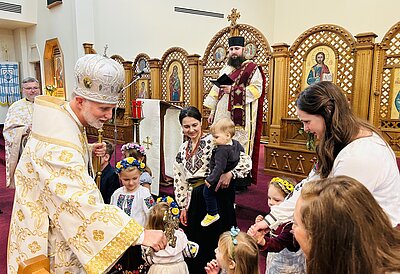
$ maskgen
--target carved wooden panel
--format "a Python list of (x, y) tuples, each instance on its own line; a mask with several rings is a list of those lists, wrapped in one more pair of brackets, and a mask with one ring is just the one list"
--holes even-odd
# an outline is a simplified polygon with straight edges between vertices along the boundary
[[(131, 125), (117, 125), (117, 130), (116, 139), (118, 144), (122, 144), (133, 141), (133, 126)], [(113, 143), (114, 139), (114, 126), (115, 125), (107, 123), (103, 125), (103, 137), (112, 141)], [(93, 140), (97, 140), (98, 133), (97, 129), (94, 128), (90, 126), (86, 128), (88, 137), (95, 139)]]
[(298, 119), (294, 118), (282, 118), (283, 135), (282, 137), (283, 141), (283, 145), (286, 141), (286, 143), (304, 145), (305, 148), (306, 142), (306, 138), (307, 138), (305, 133), (301, 133), (299, 132), (300, 130), (303, 126), (301, 122)]
[(354, 82), (355, 66), (355, 39), (347, 30), (335, 25), (318, 25), (306, 31), (298, 37), (289, 50), (290, 56), (289, 92), (288, 113), (287, 112), (288, 117), (295, 117), (295, 100), (302, 87), (302, 80), (304, 76), (304, 62), (309, 52), (317, 46), (327, 46), (334, 51), (337, 60), (336, 77), (336, 84), (344, 90), (345, 94), (350, 102), (352, 98), (352, 90)]
[[(181, 106), (190, 106), (190, 70), (188, 62), (188, 53), (183, 49), (179, 47), (174, 47), (167, 50), (164, 54), (160, 61), (161, 87), (161, 100), (164, 100), (174, 105)], [(170, 64), (177, 64), (182, 69), (182, 73), (181, 78), (182, 83), (181, 92), (184, 93), (180, 95), (179, 101), (171, 101), (171, 97), (169, 91), (169, 80), (168, 78), (171, 71)]]
[(391, 119), (393, 120), (382, 120), (381, 123), (381, 127), (382, 133), (385, 139), (393, 149), (394, 151), (399, 152), (400, 152), (400, 120), (396, 119), (397, 120)]
[[(117, 107), (119, 108), (126, 109), (124, 108), (128, 105), (126, 101), (126, 94), (127, 93), (123, 92), (120, 99), (119, 100), (117, 104)], [(122, 65), (123, 65), (124, 60), (125, 62), (124, 58), (119, 55), (115, 55), (117, 54), (110, 56), (110, 58), (116, 61)]]
[[(246, 55), (259, 65), (261, 66), (266, 77), (266, 94), (264, 99), (263, 114), (263, 120), (266, 124), (267, 129), (269, 125), (268, 101), (270, 74), (271, 49), (266, 39), (262, 33), (253, 27), (245, 24), (237, 24), (240, 33), (245, 39)], [(210, 41), (205, 51), (203, 58), (203, 69), (204, 73), (203, 82), (203, 101), (211, 89), (212, 85), (210, 79), (218, 77), (219, 72), (226, 63), (228, 52), (228, 40), (231, 28), (227, 27), (217, 33)], [(209, 109), (204, 107), (203, 110), (203, 116), (208, 117), (209, 113)], [(268, 136), (268, 131), (262, 133)], [(224, 52), (225, 50), (225, 54), (221, 54)]]
[(302, 179), (306, 177), (316, 162), (317, 160), (315, 155), (313, 152), (306, 150), (301, 150), (295, 147), (292, 148), (288, 147), (283, 147), (271, 145), (267, 146), (264, 146), (264, 169), (268, 174), (273, 176), (278, 175), (284, 175), (289, 177), (293, 177), (297, 179)]
[(382, 42), (379, 46), (383, 51), (383, 57), (382, 55), (383, 62), (381, 74), (381, 79), (379, 97), (378, 116), (380, 121), (379, 125), (383, 136), (398, 156), (400, 155), (400, 114), (399, 116), (400, 108), (400, 21), (387, 32), (382, 40)]

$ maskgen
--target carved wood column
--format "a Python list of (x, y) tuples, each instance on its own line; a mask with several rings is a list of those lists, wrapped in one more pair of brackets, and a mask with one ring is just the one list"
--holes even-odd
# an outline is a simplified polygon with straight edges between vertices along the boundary
[(152, 99), (161, 99), (161, 86), (160, 67), (160, 60), (158, 59), (150, 59), (149, 62), (150, 69), (151, 87), (151, 91)]
[(282, 118), (287, 116), (288, 92), (289, 90), (288, 85), (289, 63), (289, 50), (288, 52), (289, 45), (283, 43), (279, 44), (272, 45), (273, 51), (273, 81), (272, 85), (273, 87), (271, 101), (271, 122), (269, 134), (269, 144), (279, 145), (281, 141), (282, 132), (281, 119)]
[[(125, 102), (124, 121), (124, 125), (131, 125), (133, 120), (129, 119), (132, 117), (132, 112), (131, 103), (133, 91), (133, 85), (132, 85), (125, 90)], [(129, 84), (133, 76), (132, 67), (133, 62), (131, 61), (125, 61), (122, 63), (125, 71), (125, 85)]]
[(380, 110), (380, 99), (383, 79), (381, 78), (383, 77), (382, 73), (384, 69), (385, 63), (386, 49), (387, 51), (388, 47), (384, 42), (380, 44), (375, 46), (374, 58), (373, 63), (374, 64), (372, 73), (371, 96), (369, 102), (369, 110), (368, 121), (376, 127), (379, 128), (380, 126), (380, 120), (381, 118), (379, 114)]
[(90, 54), (95, 53), (95, 52), (93, 48), (93, 43), (83, 43), (84, 51), (85, 54)]
[(369, 119), (369, 109), (370, 99), (373, 99), (374, 95), (371, 95), (372, 90), (371, 87), (371, 82), (373, 70), (374, 52), (376, 34), (371, 32), (367, 33), (362, 33), (355, 36), (357, 40), (356, 49), (356, 57), (355, 64), (356, 62), (355, 73), (355, 80), (351, 105), (354, 112), (357, 116), (365, 120)]
[(188, 63), (190, 71), (190, 105), (193, 106), (197, 107), (199, 109), (203, 109), (201, 108), (202, 104), (202, 85), (199, 83), (201, 82), (200, 67), (201, 66), (200, 55), (196, 54), (192, 54), (194, 55), (188, 55)]

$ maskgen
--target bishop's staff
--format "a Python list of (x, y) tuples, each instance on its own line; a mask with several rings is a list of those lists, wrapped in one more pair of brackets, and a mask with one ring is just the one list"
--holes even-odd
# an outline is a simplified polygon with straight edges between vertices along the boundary
[[(98, 189), (100, 189), (100, 185), (102, 172), (101, 165), (101, 156), (99, 156), (97, 157), (96, 166), (96, 174), (95, 179)], [(103, 129), (101, 128), (99, 129), (98, 130), (98, 143), (100, 143), (100, 145), (103, 141)]]

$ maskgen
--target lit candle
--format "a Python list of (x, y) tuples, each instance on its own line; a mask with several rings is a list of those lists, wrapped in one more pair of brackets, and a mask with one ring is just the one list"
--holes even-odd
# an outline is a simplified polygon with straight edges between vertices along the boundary
[(54, 85), (57, 89), (57, 83), (55, 75), (54, 78)]

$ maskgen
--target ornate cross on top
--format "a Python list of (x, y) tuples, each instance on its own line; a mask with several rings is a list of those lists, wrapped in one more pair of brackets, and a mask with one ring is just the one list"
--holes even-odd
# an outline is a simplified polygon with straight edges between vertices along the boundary
[(142, 143), (146, 145), (146, 149), (149, 149), (151, 145), (153, 145), (153, 143), (152, 143), (150, 138), (148, 135), (145, 140), (142, 141)]
[(231, 27), (233, 27), (237, 24), (236, 21), (236, 20), (240, 18), (240, 13), (236, 11), (238, 10), (234, 8), (231, 10), (231, 14), (227, 16), (228, 21), (231, 21)]
[(106, 53), (108, 48), (108, 44), (106, 44), (104, 48), (104, 52), (103, 56), (106, 57), (107, 57), (107, 53)]

